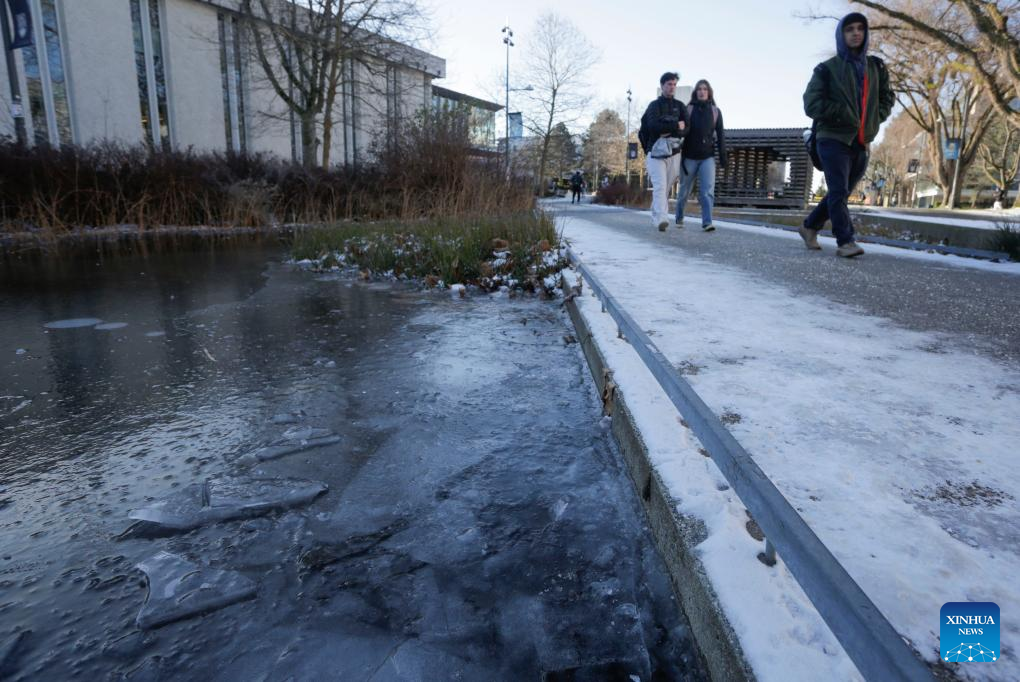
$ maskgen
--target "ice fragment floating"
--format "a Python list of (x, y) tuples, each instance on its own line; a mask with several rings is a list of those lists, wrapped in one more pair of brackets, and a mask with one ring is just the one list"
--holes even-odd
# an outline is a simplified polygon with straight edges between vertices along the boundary
[(96, 318), (76, 318), (47, 322), (43, 326), (48, 329), (65, 329), (87, 327), (91, 327), (104, 322), (100, 319)]
[(239, 573), (199, 566), (169, 552), (160, 552), (154, 556), (138, 564), (137, 568), (145, 573), (148, 581), (148, 593), (145, 603), (135, 619), (141, 629), (155, 628), (169, 623), (220, 608), (254, 596), (256, 589), (255, 583)]
[(183, 490), (149, 506), (130, 512), (129, 518), (147, 523), (151, 528), (173, 531), (185, 531), (207, 524), (230, 519), (259, 515), (275, 509), (281, 509), (307, 504), (328, 490), (327, 486), (320, 482), (294, 479), (270, 479), (248, 480), (223, 478), (208, 480), (204, 483), (190, 485)]

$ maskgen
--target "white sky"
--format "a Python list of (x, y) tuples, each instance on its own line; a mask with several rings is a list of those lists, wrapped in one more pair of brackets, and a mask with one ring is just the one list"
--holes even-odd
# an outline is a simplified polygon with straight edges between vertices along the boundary
[[(794, 12), (806, 13), (810, 5), (821, 6), (826, 14), (841, 15), (849, 11), (846, 2), (797, 0), (733, 0), (626, 3), (603, 0), (559, 5), (531, 0), (497, 4), (471, 0), (424, 0), (432, 10), (434, 33), (424, 48), (447, 61), (447, 79), (435, 81), (440, 86), (503, 103), (501, 80), (506, 56), (501, 30), (508, 19), (516, 42), (510, 53), (510, 83), (516, 87), (527, 85), (514, 75), (528, 44), (528, 35), (538, 16), (552, 10), (571, 20), (602, 52), (602, 60), (592, 66), (590, 79), (594, 92), (591, 121), (596, 110), (609, 106), (625, 112), (628, 85), (633, 91), (633, 109), (643, 109), (656, 95), (659, 75), (668, 70), (679, 71), (681, 86), (705, 77), (711, 82), (728, 127), (789, 127), (810, 125), (802, 110), (802, 94), (815, 64), (834, 54), (834, 21), (807, 22), (793, 16)], [(511, 93), (510, 111), (519, 110)]]

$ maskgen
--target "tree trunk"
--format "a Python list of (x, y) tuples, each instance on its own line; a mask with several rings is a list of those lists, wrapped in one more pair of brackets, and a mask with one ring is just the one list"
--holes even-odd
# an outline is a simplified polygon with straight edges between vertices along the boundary
[(549, 113), (541, 151), (539, 167), (539, 196), (544, 196), (545, 188), (545, 172), (548, 159), (548, 151), (553, 128), (553, 122), (556, 110), (556, 90), (553, 88), (549, 108)]
[(301, 114), (300, 121), (302, 140), (302, 164), (304, 168), (310, 169), (316, 166), (316, 147), (315, 124), (315, 117), (314, 113), (309, 112)]
[(324, 113), (322, 136), (322, 168), (329, 169), (332, 136), (333, 118), (331, 112), (328, 108)]

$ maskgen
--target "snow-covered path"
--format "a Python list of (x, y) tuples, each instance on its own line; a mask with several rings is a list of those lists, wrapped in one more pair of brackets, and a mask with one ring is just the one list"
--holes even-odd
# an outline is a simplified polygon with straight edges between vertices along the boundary
[[(939, 608), (948, 601), (993, 601), (1001, 607), (1003, 657), (994, 664), (961, 666), (958, 674), (967, 679), (1020, 679), (1020, 623), (1009, 615), (1020, 613), (1016, 574), (1020, 556), (1020, 370), (966, 349), (967, 341), (910, 329), (819, 296), (788, 288), (744, 270), (693, 256), (673, 243), (640, 238), (573, 216), (563, 219), (564, 234), (578, 254), (703, 397), (897, 629), (930, 662), (938, 657)], [(630, 405), (639, 407), (638, 422), (665, 479), (671, 483), (681, 512), (703, 517), (711, 534), (699, 549), (730, 619), (761, 679), (817, 679), (846, 676), (848, 662), (784, 569), (769, 573), (753, 558), (757, 547), (740, 536), (739, 500), (711, 483), (720, 476), (668, 414), (654, 388), (632, 365), (615, 376)], [(579, 298), (585, 316), (604, 331), (612, 362), (629, 363), (626, 347), (592, 298)], [(808, 656), (791, 667), (791, 658)]]

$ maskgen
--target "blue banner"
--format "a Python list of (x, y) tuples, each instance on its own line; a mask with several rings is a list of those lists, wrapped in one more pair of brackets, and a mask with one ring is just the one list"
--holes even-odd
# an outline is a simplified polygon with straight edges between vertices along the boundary
[(509, 129), (509, 138), (519, 138), (523, 137), (523, 127), (522, 114), (519, 112), (511, 112), (508, 117)]
[[(8, 48), (12, 50), (34, 45), (31, 15), (28, 0), (7, 0), (13, 22), (13, 28), (10, 47)], [(6, 15), (2, 18), (6, 21)]]
[(944, 141), (943, 149), (945, 160), (955, 160), (959, 159), (961, 150), (961, 138), (949, 138)]

